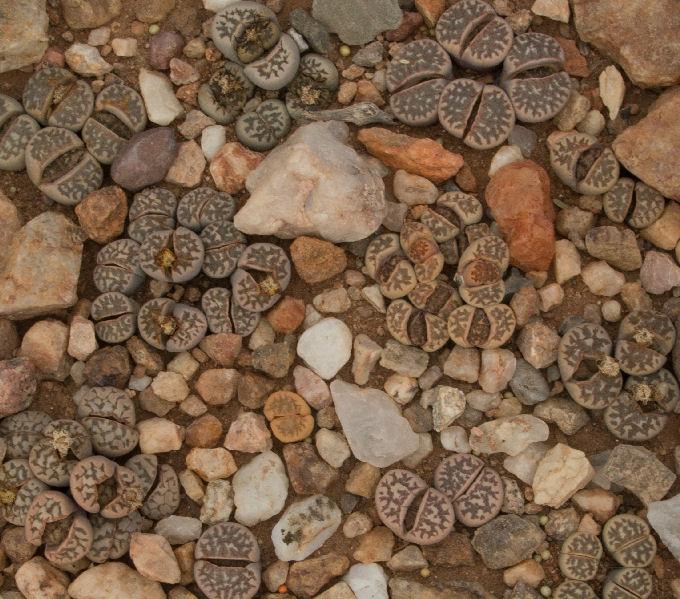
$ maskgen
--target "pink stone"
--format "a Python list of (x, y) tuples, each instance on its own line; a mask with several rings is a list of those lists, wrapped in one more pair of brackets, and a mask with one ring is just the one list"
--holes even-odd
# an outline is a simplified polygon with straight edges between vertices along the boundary
[(249, 150), (236, 141), (226, 144), (217, 151), (210, 164), (210, 172), (218, 189), (230, 193), (236, 193), (244, 189), (246, 179), (250, 172), (256, 168), (264, 158), (263, 154)]
[(240, 414), (237, 418), (231, 425), (224, 441), (224, 447), (230, 450), (251, 453), (259, 453), (271, 449), (272, 445), (271, 436), (263, 416), (253, 412), (245, 412)]

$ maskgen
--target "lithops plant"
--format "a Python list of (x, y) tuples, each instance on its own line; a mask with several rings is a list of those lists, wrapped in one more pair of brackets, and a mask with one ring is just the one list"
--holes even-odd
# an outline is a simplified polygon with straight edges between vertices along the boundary
[(136, 331), (137, 314), (140, 306), (134, 300), (119, 292), (108, 292), (100, 295), (92, 302), (91, 316), (95, 323), (94, 327), (97, 337), (103, 341), (114, 344), (123, 342), (130, 338)]
[(105, 246), (98, 252), (93, 275), (94, 284), (101, 293), (115, 292), (130, 295), (137, 291), (145, 280), (145, 276), (139, 264), (139, 244), (131, 239), (119, 239), (111, 242)]
[(389, 101), (394, 116), (403, 123), (410, 126), (427, 126), (435, 124), (438, 120), (438, 105), (441, 94), (449, 81), (443, 77), (422, 82), (392, 94)]
[(43, 431), (51, 421), (51, 418), (43, 412), (30, 410), (26, 410), (6, 417), (0, 420), (0, 437), (6, 442), (6, 457), (10, 459), (17, 458), (28, 458), (29, 453), (34, 444), (42, 438)]
[(146, 240), (149, 234), (161, 230), (173, 230), (175, 226), (175, 215), (177, 208), (177, 199), (173, 193), (163, 188), (154, 187), (144, 189), (135, 195), (130, 207), (128, 215), (129, 219), (128, 233), (129, 237), (141, 244)]
[(558, 365), (563, 383), (572, 398), (580, 405), (589, 409), (604, 409), (619, 395), (622, 385), (622, 378), (618, 362), (611, 357), (612, 343), (606, 330), (598, 324), (583, 323), (572, 327), (563, 335), (558, 347)]
[(566, 580), (555, 588), (552, 595), (553, 599), (598, 599), (592, 588), (586, 582), (572, 580)]
[(412, 263), (417, 280), (421, 283), (433, 281), (442, 271), (444, 264), (444, 258), (429, 228), (420, 222), (414, 221), (409, 221), (403, 224), (400, 234), (400, 243), (403, 250)]
[(268, 243), (256, 243), (247, 247), (238, 260), (237, 267), (230, 279), (234, 301), (241, 307), (252, 312), (261, 312), (268, 309), (278, 301), (290, 282), (291, 274), (290, 262), (284, 250), (278, 246)]
[(78, 461), (92, 455), (92, 444), (87, 430), (77, 421), (66, 419), (58, 419), (50, 422), (43, 430), (42, 437), (34, 444), (29, 453), (28, 461), (33, 474), (41, 481), (51, 486), (58, 487), (68, 487), (70, 473)]
[(440, 317), (446, 320), (452, 311), (461, 305), (462, 301), (457, 291), (449, 285), (441, 281), (435, 280), (435, 281), (419, 284), (408, 294), (408, 298), (414, 307), (429, 313)]
[(434, 476), (434, 486), (447, 497), (453, 506), (455, 515), (458, 521), (467, 526), (478, 527), (493, 519), (499, 513), (503, 503), (504, 493), (503, 481), (497, 471), (489, 467), (479, 458), (470, 454), (455, 454), (447, 457), (436, 468)]
[(633, 568), (643, 568), (650, 565), (656, 553), (656, 542), (650, 531), (648, 524), (640, 517), (630, 514), (620, 514), (612, 517), (604, 525), (602, 531), (602, 539), (604, 546), (610, 554), (621, 566)]
[(221, 522), (210, 527), (203, 533), (196, 544), (194, 555), (195, 560), (193, 573), (197, 585), (208, 599), (250, 599), (256, 595), (260, 586), (260, 552), (257, 540), (251, 531), (243, 525), (233, 522)]
[(643, 411), (640, 405), (631, 394), (623, 392), (605, 409), (603, 418), (605, 426), (616, 438), (626, 441), (633, 442), (646, 441), (658, 435), (664, 428), (668, 420), (668, 416), (664, 414)]
[(504, 304), (497, 304), (480, 308), (468, 305), (460, 306), (451, 312), (447, 324), (450, 337), (456, 344), (466, 348), (475, 347), (486, 349), (498, 348), (508, 341), (515, 329), (516, 319), (513, 310)]
[(218, 69), (205, 84), (201, 85), (198, 91), (197, 98), (201, 110), (220, 124), (228, 124), (232, 123), (254, 93), (255, 89), (253, 84), (245, 75), (242, 67), (235, 63), (227, 62)]
[(463, 301), (478, 308), (500, 303), (505, 295), (505, 285), (502, 278), (509, 264), (509, 250), (507, 245), (500, 237), (491, 235), (476, 240), (468, 246), (461, 256), (458, 265), (458, 269), (454, 279), (458, 286), (459, 293)]
[(628, 314), (620, 323), (615, 352), (615, 356), (618, 361), (623, 372), (633, 375), (646, 375), (654, 373), (664, 365), (668, 355), (675, 344), (676, 334), (675, 328), (670, 318), (663, 313), (650, 310), (638, 310)]
[(104, 387), (93, 387), (75, 398), (78, 416), (82, 424), (88, 432), (93, 446), (99, 454), (109, 457), (117, 457), (127, 454), (135, 448), (138, 442), (139, 436), (135, 428), (136, 418), (134, 404), (126, 392), (114, 387), (106, 386)]
[(680, 406), (680, 386), (674, 375), (666, 369), (662, 368), (656, 372), (649, 375), (637, 376), (629, 376), (624, 385), (624, 389), (629, 392), (634, 400), (644, 406), (648, 405), (652, 402), (657, 404), (664, 412), (675, 412)]
[(394, 92), (402, 88), (411, 86), (426, 79), (435, 78), (451, 79), (453, 72), (451, 60), (446, 51), (436, 41), (429, 39), (422, 39), (410, 42), (401, 47), (394, 56), (387, 68), (386, 75), (386, 84), (389, 91)]
[(177, 303), (168, 298), (156, 298), (148, 301), (139, 309), (137, 325), (142, 338), (155, 348), (172, 352), (179, 352), (188, 350), (196, 346), (205, 335), (207, 328), (206, 318), (202, 311), (198, 309), (185, 304)]
[(612, 222), (619, 223), (626, 221), (629, 226), (637, 228), (644, 228), (651, 225), (659, 219), (665, 208), (665, 198), (652, 188), (641, 182), (634, 182), (631, 178), (621, 177), (612, 188), (602, 198), (604, 213)]
[(439, 542), (449, 534), (455, 521), (454, 509), (447, 497), (439, 491), (430, 487), (417, 475), (407, 470), (396, 469), (386, 472), (378, 484), (375, 493), (375, 500), (378, 516), (385, 525), (403, 540), (420, 545), (427, 545)]
[(585, 133), (575, 132), (553, 132), (548, 138), (548, 146), (550, 153), (550, 163), (555, 173), (563, 183), (578, 193), (590, 195), (596, 195), (605, 193), (614, 187), (619, 177), (619, 164), (611, 148), (603, 148), (595, 137)]
[(201, 306), (206, 317), (209, 329), (213, 333), (234, 333), (243, 337), (250, 335), (255, 329), (261, 318), (261, 312), (251, 312), (242, 308), (235, 303), (231, 301), (231, 291), (225, 288), (217, 287), (212, 287), (204, 293), (201, 299)]
[(286, 106), (291, 117), (298, 118), (298, 110), (321, 110), (333, 100), (333, 92), (337, 89), (339, 82), (339, 75), (335, 65), (329, 58), (313, 53), (308, 53), (301, 57), (297, 74), (288, 87), (288, 92), (286, 96)]
[(48, 489), (48, 485), (36, 478), (32, 472), (26, 459), (15, 458), (7, 461), (0, 468), (0, 516), (12, 524), (19, 526), (23, 526), (29, 508), (34, 499), (42, 492)]
[(481, 0), (462, 0), (444, 11), (437, 23), (435, 32), (437, 41), (447, 50), (462, 67), (477, 71), (488, 71), (502, 63), (512, 46), (513, 32), (509, 24), (497, 14), (491, 6)]
[(212, 278), (224, 278), (230, 276), (236, 268), (239, 259), (246, 248), (247, 240), (245, 235), (236, 228), (232, 221), (226, 220), (219, 220), (209, 224), (201, 231), (200, 238), (204, 248), (204, 257), (202, 269), (205, 274)]
[(578, 531), (569, 535), (562, 545), (558, 560), (559, 567), (563, 575), (570, 579), (582, 581), (592, 580), (596, 576), (600, 560), (603, 554), (603, 549), (599, 539), (596, 534)]
[(285, 443), (298, 442), (310, 436), (314, 427), (314, 418), (311, 414), (311, 409), (305, 400), (298, 394), (288, 391), (278, 391), (271, 394), (265, 402), (263, 410), (265, 416), (269, 422), (272, 431), (276, 438)]
[(441, 94), (438, 106), (439, 120), (444, 129), (452, 135), (460, 139), (471, 148), (482, 150), (493, 148), (504, 142), (515, 124), (515, 112), (509, 98), (501, 88), (494, 85), (485, 85), (475, 80), (461, 78), (453, 81), (446, 86)]
[(648, 599), (651, 595), (654, 589), (652, 576), (645, 570), (641, 568), (618, 568), (610, 573), (603, 585), (602, 590), (602, 599)]
[(386, 297), (394, 299), (406, 296), (418, 283), (413, 266), (404, 254), (397, 234), (390, 233), (376, 236), (368, 245), (365, 256), (365, 264), (369, 275), (379, 283), (381, 293)]
[(74, 502), (66, 495), (58, 491), (48, 490), (39, 494), (32, 503), (26, 515), (25, 536), (27, 542), (36, 546), (46, 544), (44, 555), (49, 560), (58, 565), (65, 565), (73, 563), (85, 556), (92, 545), (93, 533), (91, 524), (85, 514), (79, 511)]
[(93, 542), (86, 556), (91, 562), (102, 563), (122, 557), (129, 551), (130, 538), (133, 533), (141, 531), (142, 525), (142, 515), (137, 511), (133, 511), (128, 515), (114, 520), (104, 517), (99, 514), (91, 514), (89, 518), (93, 531)]
[(156, 280), (177, 283), (187, 282), (196, 277), (202, 268), (205, 252), (203, 243), (198, 235), (186, 227), (179, 227), (174, 230), (160, 230), (149, 233), (146, 239), (140, 246), (139, 259), (140, 267), (147, 275)]
[(54, 127), (46, 127), (33, 134), (26, 146), (25, 156), (27, 173), (33, 184), (52, 200), (65, 205), (76, 205), (88, 194), (101, 186), (103, 179), (103, 172), (100, 164), (86, 149), (81, 139), (69, 129)]
[(276, 44), (268, 54), (246, 65), (243, 70), (244, 74), (253, 84), (262, 89), (271, 91), (280, 90), (292, 82), (297, 73), (300, 62), (300, 54), (298, 46), (291, 36), (283, 33)]
[(27, 82), (23, 92), (23, 104), (27, 113), (44, 126), (65, 128), (78, 133), (92, 113), (94, 102), (94, 94), (90, 85), (86, 82), (76, 78), (74, 74), (67, 70), (59, 67), (49, 67), (38, 70)]
[(121, 84), (113, 84), (104, 88), (97, 96), (94, 107), (94, 111), (84, 124), (81, 135), (90, 153), (102, 164), (111, 164), (123, 143), (134, 135), (144, 130), (147, 123), (147, 117), (145, 108), (141, 95), (133, 89)]
[(25, 169), (25, 148), (31, 137), (40, 129), (40, 125), (29, 115), (25, 114), (23, 108), (19, 102), (8, 96), (0, 93), (0, 170), (19, 171)]
[(389, 305), (386, 315), (386, 326), (391, 335), (402, 344), (418, 346), (428, 352), (433, 352), (443, 347), (449, 338), (445, 319), (435, 315), (416, 308), (407, 301), (398, 298)]
[(442, 193), (434, 204), (427, 205), (420, 217), (420, 221), (430, 229), (435, 240), (440, 244), (456, 237), (464, 227), (479, 222), (483, 215), (483, 208), (478, 199), (471, 195), (460, 191)]
[(78, 506), (89, 513), (99, 513), (103, 518), (115, 519), (124, 517), (141, 507), (143, 498), (140, 480), (132, 470), (119, 465), (103, 456), (93, 456), (80, 461), (71, 472), (69, 488), (72, 497)]
[(245, 146), (256, 151), (267, 151), (274, 147), (290, 131), (291, 119), (285, 104), (279, 100), (273, 99), (262, 102), (255, 110), (242, 115), (236, 120), (235, 131), (238, 140)]
[(232, 219), (236, 209), (235, 201), (230, 194), (207, 187), (199, 187), (189, 192), (182, 197), (177, 205), (176, 216), (180, 225), (198, 233), (209, 224), (218, 221)]
[(146, 517), (157, 520), (170, 516), (178, 509), (180, 501), (180, 493), (179, 480), (175, 471), (169, 464), (158, 465), (157, 457), (152, 454), (138, 454), (127, 461), (124, 466), (136, 473), (140, 481), (142, 492), (142, 496), (146, 498), (140, 512)]

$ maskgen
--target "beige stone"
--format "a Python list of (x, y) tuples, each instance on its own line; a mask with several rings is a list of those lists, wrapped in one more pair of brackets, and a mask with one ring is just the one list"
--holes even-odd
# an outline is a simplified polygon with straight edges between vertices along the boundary
[(136, 532), (131, 535), (130, 542), (129, 554), (138, 572), (150, 580), (171, 584), (180, 583), (181, 572), (177, 560), (167, 539), (159, 534), (148, 534)]
[(112, 561), (86, 570), (78, 576), (68, 588), (69, 596), (73, 599), (166, 599), (166, 595), (161, 585), (157, 582), (151, 581), (144, 577), (136, 571), (121, 562)]
[(588, 459), (582, 451), (570, 447), (561, 442), (548, 451), (538, 464), (532, 483), (534, 494), (534, 502), (540, 505), (547, 505), (554, 508), (562, 506), (574, 493), (588, 484), (594, 475), (594, 470)]

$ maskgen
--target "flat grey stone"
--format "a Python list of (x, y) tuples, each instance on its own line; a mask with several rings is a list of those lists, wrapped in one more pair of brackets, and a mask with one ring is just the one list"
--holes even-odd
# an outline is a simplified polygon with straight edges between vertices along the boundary
[(472, 542), (473, 548), (480, 554), (485, 565), (491, 569), (500, 569), (510, 567), (531, 556), (535, 550), (545, 539), (545, 534), (543, 530), (528, 520), (513, 514), (497, 517), (481, 527), (475, 532)]
[(351, 45), (362, 45), (372, 41), (376, 35), (384, 31), (395, 29), (402, 23), (402, 13), (397, 0), (314, 0), (312, 10), (313, 17), (324, 24), (330, 32), (336, 33), (344, 43)]

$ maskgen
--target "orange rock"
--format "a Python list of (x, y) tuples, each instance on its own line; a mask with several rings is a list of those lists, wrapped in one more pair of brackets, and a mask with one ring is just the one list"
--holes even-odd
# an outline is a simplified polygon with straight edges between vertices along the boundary
[(357, 91), (354, 98), (354, 102), (372, 102), (378, 106), (383, 106), (385, 102), (377, 88), (371, 81), (366, 80), (362, 80), (357, 83)]
[(424, 21), (428, 28), (434, 27), (445, 8), (445, 0), (415, 0), (415, 7), (423, 17)]
[(305, 236), (300, 236), (290, 246), (291, 257), (298, 275), (307, 283), (311, 284), (324, 281), (344, 271), (347, 265), (345, 250), (327, 241)]
[(119, 186), (111, 186), (96, 190), (87, 195), (83, 201), (74, 208), (80, 225), (89, 238), (100, 244), (105, 244), (120, 236), (123, 232), (127, 213), (127, 200), (125, 192)]
[(556, 41), (559, 43), (563, 50), (565, 55), (565, 59), (564, 70), (569, 74), (576, 77), (587, 77), (590, 72), (585, 57), (580, 53), (574, 40), (561, 37), (555, 37)]
[(554, 210), (550, 196), (550, 184), (548, 175), (544, 169), (532, 161), (524, 160), (504, 165), (493, 175), (486, 189), (485, 197), (502, 234), (508, 244), (510, 253), (510, 262), (524, 271), (543, 271), (548, 269), (555, 251), (554, 218)]
[(405, 135), (395, 133), (387, 129), (378, 127), (360, 129), (358, 136), (358, 140), (363, 143), (369, 153), (376, 157), (386, 165), (394, 169), (402, 169), (410, 173), (420, 175), (436, 183), (443, 182), (456, 174), (464, 163), (461, 155), (449, 151), (432, 139), (426, 138), (415, 138)]
[(472, 170), (467, 164), (463, 164), (463, 165), (455, 177), (455, 181), (462, 191), (473, 193), (476, 193), (478, 188), (476, 179)]
[(209, 169), (218, 189), (230, 193), (237, 193), (245, 187), (245, 182), (249, 173), (257, 167), (264, 158), (263, 154), (249, 150), (238, 142), (232, 142), (226, 144), (219, 149), (211, 161)]
[(275, 331), (283, 333), (293, 333), (302, 323), (305, 316), (305, 304), (302, 299), (286, 296), (279, 301), (267, 314), (267, 319)]

